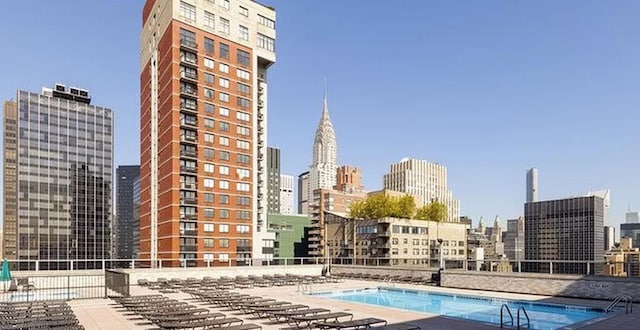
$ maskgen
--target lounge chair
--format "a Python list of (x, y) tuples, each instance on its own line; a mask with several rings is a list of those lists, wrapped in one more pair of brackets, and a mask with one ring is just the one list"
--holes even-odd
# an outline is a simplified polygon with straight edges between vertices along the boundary
[(289, 311), (282, 311), (270, 312), (269, 319), (276, 322), (280, 322), (289, 321), (293, 317), (300, 316), (315, 315), (321, 313), (330, 312), (330, 309), (320, 308), (315, 308), (311, 309), (305, 309)]
[(387, 321), (382, 319), (374, 318), (366, 318), (360, 319), (347, 321), (317, 322), (312, 325), (324, 329), (341, 329), (352, 328), (356, 329), (363, 328), (368, 328), (373, 325), (380, 324), (383, 326), (387, 326)]
[(353, 314), (344, 312), (335, 312), (331, 313), (319, 314), (304, 316), (299, 316), (293, 317), (289, 320), (289, 324), (293, 323), (299, 328), (305, 328), (310, 327), (312, 323), (317, 322), (326, 322), (329, 320), (340, 321), (338, 319), (348, 317), (351, 321), (353, 318)]
[(235, 323), (243, 324), (243, 320), (233, 317), (229, 318), (215, 319), (208, 319), (203, 321), (189, 322), (161, 322), (156, 324), (165, 329), (186, 329), (205, 328), (220, 327), (225, 328), (224, 325), (228, 325), (230, 326)]
[(275, 312), (284, 311), (291, 311), (303, 309), (308, 309), (310, 306), (299, 304), (291, 304), (287, 305), (275, 306), (262, 307), (258, 307), (253, 309), (252, 314), (253, 314), (260, 318), (268, 316)]

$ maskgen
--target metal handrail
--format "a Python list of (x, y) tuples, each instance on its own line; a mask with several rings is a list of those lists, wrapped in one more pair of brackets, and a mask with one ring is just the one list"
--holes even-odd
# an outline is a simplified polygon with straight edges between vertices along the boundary
[(606, 314), (612, 311), (620, 302), (624, 302), (625, 306), (625, 314), (628, 314), (633, 312), (633, 300), (631, 296), (627, 295), (619, 295), (609, 304), (605, 310)]
[(517, 329), (519, 329), (521, 328), (520, 317), (520, 311), (522, 311), (527, 320), (526, 324), (527, 328), (530, 328), (530, 319), (524, 307), (525, 306), (522, 306), (518, 308), (517, 313)]
[(512, 314), (507, 304), (502, 304), (500, 311), (500, 328), (503, 328), (506, 323), (506, 322), (503, 321), (503, 312), (505, 308), (510, 318), (510, 325), (513, 326), (513, 322), (514, 322)]

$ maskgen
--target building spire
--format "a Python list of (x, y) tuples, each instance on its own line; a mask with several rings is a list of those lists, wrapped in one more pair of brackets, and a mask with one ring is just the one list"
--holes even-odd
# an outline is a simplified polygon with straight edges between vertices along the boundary
[(323, 106), (321, 122), (327, 120), (325, 121), (330, 121), (328, 109), (327, 92), (327, 87), (326, 76), (324, 79), (324, 89), (323, 102)]

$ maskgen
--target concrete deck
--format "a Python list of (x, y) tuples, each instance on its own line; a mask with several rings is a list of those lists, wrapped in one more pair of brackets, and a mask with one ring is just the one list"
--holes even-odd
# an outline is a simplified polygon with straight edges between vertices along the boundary
[[(375, 317), (386, 319), (391, 324), (408, 324), (417, 325), (424, 329), (496, 329), (500, 326), (481, 324), (476, 322), (452, 319), (430, 314), (320, 298), (299, 293), (296, 286), (263, 288), (239, 289), (235, 291), (303, 304), (313, 307), (320, 307), (327, 308), (333, 311), (346, 311), (353, 314), (354, 318)], [(110, 300), (104, 299), (88, 299), (86, 300), (74, 300), (69, 302), (81, 323), (87, 329), (152, 329), (157, 327), (143, 319), (127, 315)], [(492, 292), (452, 289), (419, 285), (395, 284), (396, 288), (415, 289), (436, 292), (489, 296), (498, 298), (535, 301), (540, 300), (549, 303), (560, 303), (604, 308), (608, 301), (587, 300)], [(640, 322), (640, 311), (634, 314), (616, 315), (610, 318), (581, 328), (590, 330), (597, 329), (635, 330)], [(184, 300), (192, 304), (210, 308), (212, 311), (225, 313), (229, 317), (235, 317), (243, 319), (247, 323), (255, 323), (261, 325), (265, 330), (289, 328), (286, 324), (274, 324), (266, 319), (256, 319), (250, 316), (234, 311), (203, 305), (191, 300), (189, 295), (182, 293), (165, 294), (172, 298)], [(348, 280), (342, 283), (324, 284), (312, 284), (312, 291), (316, 292), (384, 286), (389, 286), (388, 284), (365, 281)], [(131, 295), (158, 293), (141, 287), (133, 286), (131, 290)]]

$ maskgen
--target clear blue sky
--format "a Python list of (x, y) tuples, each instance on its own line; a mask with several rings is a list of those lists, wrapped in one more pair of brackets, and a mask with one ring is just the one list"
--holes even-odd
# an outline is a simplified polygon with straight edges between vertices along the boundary
[[(329, 88), (329, 106), (338, 141), (339, 163), (361, 166), (367, 189), (378, 189), (389, 164), (408, 156), (436, 161), (449, 167), (449, 186), (461, 201), (461, 212), (474, 218), (515, 217), (522, 214), (526, 168), (536, 166), (540, 172), (540, 198), (548, 199), (605, 188), (612, 189), (612, 218), (619, 223), (628, 205), (640, 209), (640, 156), (638, 147), (640, 138), (640, 1), (522, 1), (506, 0), (468, 1), (263, 0), (277, 8), (278, 60), (270, 76), (269, 144), (282, 148), (283, 173), (298, 175), (311, 163), (313, 134), (320, 116), (323, 79), (327, 77)], [(58, 82), (90, 88), (95, 103), (113, 108), (116, 114), (116, 165), (138, 163), (139, 119), (138, 42), (143, 0), (68, 1), (6, 1), (1, 4), (0, 37), (0, 99), (11, 99), (18, 87), (35, 91)]]

